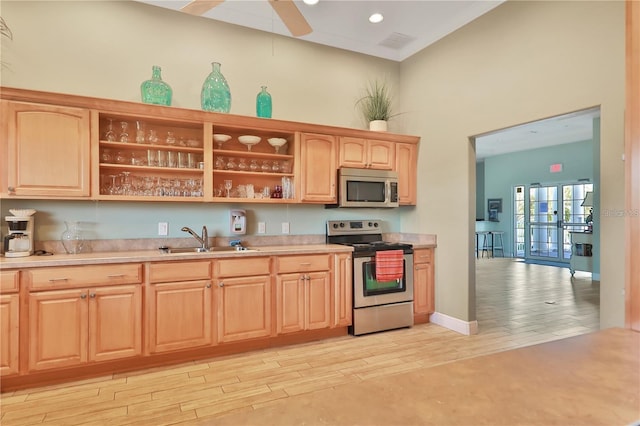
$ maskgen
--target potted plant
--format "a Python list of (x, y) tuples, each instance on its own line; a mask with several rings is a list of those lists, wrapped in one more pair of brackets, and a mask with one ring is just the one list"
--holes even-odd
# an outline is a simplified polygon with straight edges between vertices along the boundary
[(365, 95), (357, 101), (356, 105), (358, 106), (364, 118), (369, 124), (369, 129), (375, 131), (387, 131), (387, 121), (398, 114), (393, 114), (392, 99), (386, 82), (377, 80), (373, 80), (365, 89)]

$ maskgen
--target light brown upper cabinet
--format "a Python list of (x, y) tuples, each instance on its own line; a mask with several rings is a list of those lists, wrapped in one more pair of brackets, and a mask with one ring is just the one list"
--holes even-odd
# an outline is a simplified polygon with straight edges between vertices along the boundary
[(398, 192), (400, 205), (415, 205), (417, 201), (417, 144), (397, 143), (395, 147), (396, 151), (396, 162), (395, 169), (398, 174)]
[(6, 154), (6, 175), (2, 178), (3, 184), (2, 193), (12, 197), (28, 196), (66, 198), (89, 197), (90, 193), (89, 177), (90, 163), (90, 114), (88, 109), (8, 101), (3, 102), (2, 107), (6, 136), (3, 140), (2, 152)]
[(311, 203), (336, 203), (337, 199), (336, 184), (337, 177), (336, 154), (336, 137), (329, 135), (319, 134), (303, 133), (300, 137), (300, 156), (298, 172), (300, 183), (300, 201)]
[(396, 155), (393, 142), (352, 137), (340, 137), (339, 146), (339, 167), (369, 168), (373, 169), (392, 170), (395, 165), (395, 159)]

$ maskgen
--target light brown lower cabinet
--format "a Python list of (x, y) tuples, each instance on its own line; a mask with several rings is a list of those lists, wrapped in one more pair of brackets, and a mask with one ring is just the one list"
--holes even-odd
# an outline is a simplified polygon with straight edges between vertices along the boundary
[(183, 262), (158, 262), (149, 264), (149, 277), (150, 283), (146, 297), (147, 315), (147, 345), (150, 354), (209, 345), (213, 343), (212, 324), (212, 310), (213, 300), (210, 261), (185, 261)]
[(331, 323), (331, 292), (330, 255), (303, 255), (301, 256), (283, 256), (278, 259), (278, 268), (276, 297), (277, 317), (277, 333), (281, 334), (305, 330), (311, 330), (330, 327)]
[(29, 371), (34, 371), (78, 365), (87, 362), (111, 360), (139, 355), (142, 353), (142, 335), (141, 318), (142, 294), (140, 285), (123, 285), (92, 288), (31, 292), (28, 297), (29, 315)]
[(19, 365), (19, 294), (0, 294), (0, 376), (3, 376), (18, 373)]
[[(110, 366), (128, 365), (130, 357), (166, 357), (169, 351), (177, 352), (174, 359), (181, 359), (179, 352), (203, 354), (211, 347), (213, 352), (227, 343), (240, 343), (249, 339), (270, 338), (295, 332), (316, 331), (315, 337), (337, 335), (351, 323), (351, 253), (323, 253), (279, 256), (244, 256), (237, 258), (205, 259), (182, 261), (64, 266), (0, 271), (0, 375), (10, 383), (9, 388), (20, 384), (22, 379), (46, 381), (52, 374), (60, 380), (71, 379)], [(70, 372), (68, 376), (58, 375), (57, 368)], [(100, 366), (93, 364), (110, 360)]]
[(429, 315), (435, 311), (434, 294), (434, 248), (427, 248), (414, 250), (414, 323), (423, 323), (429, 321)]
[(18, 373), (19, 369), (19, 270), (4, 270), (0, 272), (0, 376), (4, 376)]
[(270, 258), (266, 257), (243, 259), (225, 259), (215, 262), (214, 270), (216, 287), (218, 342), (225, 343), (260, 337), (266, 337), (272, 335), (271, 306), (272, 291), (270, 269)]
[(334, 311), (333, 326), (348, 326), (352, 325), (352, 314), (353, 310), (352, 303), (353, 294), (352, 275), (352, 255), (348, 253), (335, 254), (335, 261), (333, 270), (334, 276)]
[(328, 272), (322, 271), (318, 272), (283, 274), (277, 276), (277, 334), (325, 328), (330, 327), (330, 281)]

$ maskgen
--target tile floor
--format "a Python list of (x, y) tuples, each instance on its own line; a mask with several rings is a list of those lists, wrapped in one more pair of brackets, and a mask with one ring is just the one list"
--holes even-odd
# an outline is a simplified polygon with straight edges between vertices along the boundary
[(480, 332), (473, 336), (464, 336), (433, 324), (357, 337), (348, 336), (312, 343), (271, 349), (125, 374), (118, 374), (55, 386), (5, 393), (1, 395), (1, 425), (51, 424), (56, 425), (128, 425), (215, 424), (224, 416), (255, 412), (256, 417), (245, 422), (260, 424), (260, 409), (271, 407), (284, 411), (297, 397), (313, 397), (324, 390), (341, 389), (347, 386), (366, 386), (370, 382), (408, 373), (422, 374), (425, 370), (453, 362), (586, 333), (599, 329), (599, 283), (591, 281), (590, 274), (578, 273), (572, 279), (567, 269), (521, 263), (511, 259), (485, 259), (477, 260), (477, 314)]

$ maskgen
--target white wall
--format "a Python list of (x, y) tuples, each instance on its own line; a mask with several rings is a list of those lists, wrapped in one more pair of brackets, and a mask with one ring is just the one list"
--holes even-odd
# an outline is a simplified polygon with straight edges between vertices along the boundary
[[(475, 135), (594, 106), (601, 105), (601, 209), (624, 209), (624, 176), (621, 155), (623, 151), (624, 75), (624, 3), (620, 1), (602, 2), (553, 2), (519, 1), (506, 3), (402, 63), (401, 70), (401, 109), (409, 113), (403, 116), (406, 132), (421, 135), (419, 159), (419, 195), (417, 208), (403, 217), (402, 229), (437, 234), (438, 240), (436, 271), (436, 310), (463, 320), (475, 320), (474, 304), (475, 272), (473, 253), (475, 206), (475, 152), (469, 138)], [(622, 218), (601, 217), (601, 326), (624, 325), (624, 237), (624, 222)]]

